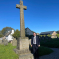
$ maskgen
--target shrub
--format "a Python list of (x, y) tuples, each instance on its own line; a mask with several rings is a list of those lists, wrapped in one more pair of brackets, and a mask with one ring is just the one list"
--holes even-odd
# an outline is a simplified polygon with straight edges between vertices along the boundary
[(26, 38), (27, 36), (30, 40), (31, 38), (31, 37), (34, 35), (26, 35)]
[(20, 38), (20, 30), (19, 32), (18, 28), (12, 36), (17, 39), (19, 36)]
[[(53, 50), (47, 47), (41, 46), (40, 46), (38, 50), (39, 56), (41, 56), (49, 54), (53, 52)], [(30, 50), (32, 54), (33, 52), (32, 47), (30, 45)]]
[(43, 46), (53, 48), (59, 48), (59, 39), (55, 39), (57, 38), (53, 39), (49, 40), (51, 41), (47, 40), (47, 42), (45, 43), (42, 41), (40, 41), (40, 45)]
[(3, 34), (0, 34), (0, 38), (4, 36)]

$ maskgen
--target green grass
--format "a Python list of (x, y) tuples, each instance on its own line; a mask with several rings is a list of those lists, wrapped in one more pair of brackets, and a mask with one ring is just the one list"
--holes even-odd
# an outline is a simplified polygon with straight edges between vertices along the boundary
[(8, 45), (7, 46), (1, 45), (0, 46), (0, 59), (18, 59), (19, 56), (12, 50), (15, 48), (16, 48), (16, 46), (12, 46), (12, 44), (8, 43)]
[[(19, 57), (13, 50), (15, 47), (16, 49), (16, 46), (12, 46), (12, 44), (8, 43), (8, 45), (7, 46), (1, 45), (0, 46), (0, 59), (18, 59)], [(45, 55), (49, 54), (53, 52), (54, 51), (49, 48), (42, 46), (41, 47), (40, 45), (39, 49), (38, 53), (39, 51), (39, 56)], [(58, 41), (57, 39), (56, 43)], [(42, 44), (43, 44), (43, 43), (42, 42)], [(45, 42), (45, 44), (46, 44), (46, 43)]]
[[(53, 51), (53, 50), (47, 47), (41, 46), (40, 46), (38, 50), (39, 56), (47, 55), (55, 51)], [(32, 49), (31, 45), (30, 48)]]
[(43, 46), (53, 48), (59, 48), (59, 39), (51, 39), (49, 42), (48, 39), (45, 39), (48, 41), (44, 43), (43, 39), (42, 41), (41, 39), (40, 45)]

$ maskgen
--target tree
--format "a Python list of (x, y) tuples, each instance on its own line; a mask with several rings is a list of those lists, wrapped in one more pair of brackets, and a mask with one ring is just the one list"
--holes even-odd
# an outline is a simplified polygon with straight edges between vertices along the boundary
[(39, 35), (41, 37), (44, 35)]
[(56, 31), (57, 34), (59, 34), (59, 31)]
[(45, 37), (47, 35), (42, 35)]
[(1, 32), (0, 30), (0, 38), (4, 36)]
[(4, 36), (7, 32), (12, 30), (14, 28), (8, 27), (6, 27), (2, 29), (1, 32)]
[(1, 31), (0, 29), (0, 34), (2, 34)]
[(56, 35), (59, 39), (59, 34), (57, 34)]
[(17, 29), (12, 36), (17, 39), (19, 36), (20, 38), (20, 31)]
[(0, 34), (0, 38), (4, 36), (3, 34)]
[(53, 36), (49, 34), (46, 36), (50, 37)]

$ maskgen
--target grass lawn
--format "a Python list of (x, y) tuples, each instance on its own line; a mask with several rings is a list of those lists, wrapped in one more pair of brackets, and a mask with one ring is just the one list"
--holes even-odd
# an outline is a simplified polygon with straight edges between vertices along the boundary
[(16, 48), (16, 46), (12, 46), (12, 44), (8, 43), (8, 45), (7, 46), (1, 45), (0, 46), (0, 59), (18, 59), (19, 56), (12, 50), (15, 48)]
[[(53, 50), (47, 47), (41, 46), (40, 45), (39, 49), (38, 53), (39, 51), (39, 56), (41, 56), (49, 54), (55, 51), (53, 51)], [(31, 50), (32, 52), (32, 47), (30, 45)]]
[[(0, 46), (0, 59), (18, 59), (19, 57), (13, 50), (15, 47), (16, 49), (16, 46), (12, 46), (12, 44), (8, 43), (8, 45), (7, 46), (1, 45)], [(38, 53), (39, 51), (39, 56), (45, 55), (49, 54), (53, 52), (54, 51), (49, 48), (42, 46), (40, 48), (39, 46), (39, 49)]]
[(46, 43), (42, 42), (44, 41), (43, 39), (40, 43), (41, 47), (42, 46), (53, 48), (59, 48), (59, 39), (51, 39), (49, 42), (48, 39), (45, 39), (48, 41)]

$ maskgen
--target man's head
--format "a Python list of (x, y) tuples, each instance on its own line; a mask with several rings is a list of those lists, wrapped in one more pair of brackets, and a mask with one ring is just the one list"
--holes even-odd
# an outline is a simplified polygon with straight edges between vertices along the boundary
[(36, 33), (34, 31), (33, 35), (36, 36)]

